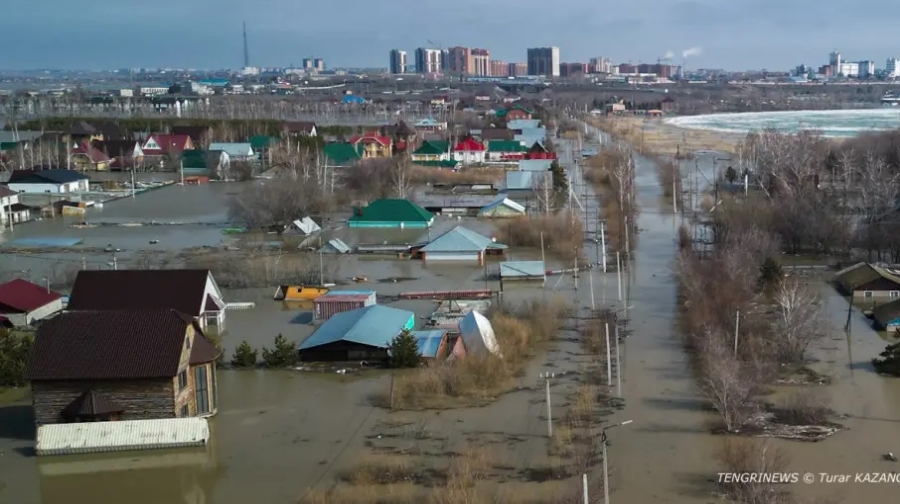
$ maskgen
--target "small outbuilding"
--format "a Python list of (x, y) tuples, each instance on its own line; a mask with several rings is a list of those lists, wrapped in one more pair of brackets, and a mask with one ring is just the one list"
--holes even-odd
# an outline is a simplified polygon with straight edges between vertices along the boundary
[(10, 325), (19, 327), (26, 326), (51, 316), (62, 311), (62, 295), (49, 289), (49, 286), (43, 287), (22, 279), (16, 279), (0, 285), (0, 315), (8, 321)]
[(377, 295), (375, 290), (339, 290), (337, 291), (331, 291), (315, 299), (314, 304), (314, 318), (319, 321), (324, 321), (329, 319), (338, 313), (342, 313), (377, 304)]
[(489, 353), (500, 356), (501, 354), (491, 322), (485, 316), (478, 312), (473, 310), (468, 313), (459, 323), (459, 329), (460, 335), (466, 350), (467, 355), (485, 356)]
[(886, 303), (876, 307), (873, 311), (873, 317), (876, 328), (893, 333), (900, 331), (900, 299)]
[(352, 251), (351, 247), (341, 240), (337, 238), (333, 238), (324, 244), (322, 246), (319, 250), (320, 253), (339, 254), (347, 254)]
[(327, 320), (299, 346), (299, 356), (302, 361), (382, 361), (388, 358), (388, 348), (392, 340), (405, 329), (410, 330), (414, 327), (415, 317), (413, 312), (385, 306), (374, 305), (336, 314)]
[(423, 261), (429, 262), (442, 261), (474, 261), (481, 264), (487, 255), (499, 256), (509, 247), (505, 245), (497, 243), (492, 239), (461, 226), (457, 226), (434, 239), (418, 251)]
[(350, 228), (430, 228), (434, 221), (434, 215), (418, 205), (406, 199), (378, 199), (363, 208), (358, 207), (353, 209), (353, 216), (347, 221)]
[(500, 277), (502, 281), (513, 280), (532, 280), (543, 281), (546, 277), (546, 271), (544, 261), (505, 261), (500, 264)]
[(295, 220), (286, 227), (286, 233), (294, 233), (306, 236), (314, 234), (322, 230), (322, 228), (308, 216), (301, 219)]
[(484, 207), (478, 212), (478, 217), (485, 218), (504, 218), (525, 216), (526, 212), (526, 207), (506, 197), (502, 197)]
[(426, 364), (437, 361), (446, 359), (449, 355), (449, 331), (442, 329), (413, 331), (412, 335), (416, 340), (420, 356)]

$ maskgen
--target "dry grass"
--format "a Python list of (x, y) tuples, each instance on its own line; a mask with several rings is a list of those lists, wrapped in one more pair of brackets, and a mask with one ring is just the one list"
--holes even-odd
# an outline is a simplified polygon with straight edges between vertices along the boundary
[(609, 117), (592, 117), (587, 119), (588, 123), (607, 133), (614, 138), (629, 143), (642, 154), (660, 156), (670, 158), (674, 156), (699, 150), (716, 150), (724, 152), (733, 152), (738, 142), (742, 139), (741, 135), (705, 130), (692, 130), (673, 126), (660, 119), (649, 119), (638, 116), (613, 116)]
[[(502, 356), (470, 356), (455, 362), (413, 370), (394, 379), (393, 404), (394, 409), (414, 409), (443, 408), (488, 402), (511, 387), (515, 378), (521, 375), (525, 365), (537, 345), (552, 338), (561, 326), (567, 313), (565, 301), (559, 297), (546, 302), (534, 302), (525, 304), (513, 312), (499, 312), (491, 314), (490, 318)], [(390, 395), (389, 391), (374, 398), (377, 404), (389, 407)]]
[(298, 500), (298, 504), (418, 504), (423, 501), (422, 490), (420, 486), (412, 484), (402, 484), (400, 485), (378, 485), (368, 486), (340, 485), (325, 491), (315, 491)]
[(813, 425), (822, 425), (827, 423), (831, 414), (828, 397), (821, 390), (813, 389), (806, 389), (792, 393), (777, 404), (775, 408), (777, 421), (785, 424), (802, 426)]
[(669, 161), (657, 160), (657, 170), (660, 184), (664, 196), (668, 198), (676, 197), (677, 204), (679, 208), (683, 205), (683, 182), (678, 163), (675, 161)]
[[(629, 197), (631, 185), (633, 181), (633, 163), (631, 163), (631, 152), (624, 149), (607, 149), (588, 159), (584, 174), (585, 180), (592, 184), (603, 203), (599, 212), (601, 218), (606, 220), (607, 245), (610, 251), (624, 251), (628, 238), (628, 248), (633, 251), (636, 246), (636, 225), (637, 208), (632, 198)], [(625, 216), (627, 216), (629, 233), (626, 233)]]
[(416, 166), (411, 166), (411, 178), (414, 183), (422, 184), (429, 183), (433, 184), (438, 183), (451, 184), (455, 183), (460, 184), (478, 184), (497, 183), (501, 178), (505, 176), (505, 170), (501, 168), (464, 168), (458, 171), (430, 167)]
[(349, 484), (358, 486), (377, 485), (390, 485), (402, 483), (412, 483), (418, 481), (417, 472), (419, 468), (413, 465), (412, 461), (408, 458), (390, 455), (378, 455), (362, 461), (351, 469), (340, 474), (338, 479)]
[(540, 248), (542, 233), (545, 252), (567, 262), (572, 261), (577, 256), (581, 258), (584, 244), (584, 229), (583, 224), (579, 217), (567, 211), (546, 215), (533, 215), (511, 219), (503, 223), (498, 230), (498, 241), (513, 247), (523, 247)]

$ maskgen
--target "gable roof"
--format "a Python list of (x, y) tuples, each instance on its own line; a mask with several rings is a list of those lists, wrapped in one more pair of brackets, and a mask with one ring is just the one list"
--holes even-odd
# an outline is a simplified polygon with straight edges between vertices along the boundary
[(254, 149), (250, 143), (211, 143), (209, 146), (209, 150), (217, 150), (226, 152), (230, 157), (245, 157), (254, 155)]
[[(181, 152), (187, 149), (186, 147), (190, 141), (190, 137), (187, 135), (176, 135), (154, 134), (149, 136), (142, 147), (146, 155), (147, 154), (166, 154), (172, 152)], [(159, 149), (146, 148), (146, 144), (150, 141), (151, 138), (159, 147)]]
[(506, 245), (495, 243), (492, 239), (461, 226), (456, 226), (433, 240), (420, 250), (424, 252), (481, 252), (488, 248), (493, 249), (507, 249)]
[(80, 270), (74, 284), (67, 307), (68, 311), (96, 310), (175, 309), (182, 313), (195, 317), (200, 315), (205, 297), (207, 281), (210, 277), (210, 270), (196, 269), (174, 270)]
[(900, 274), (888, 269), (879, 267), (869, 263), (861, 262), (839, 271), (836, 275), (840, 282), (849, 290), (854, 290), (877, 279), (882, 278), (886, 279), (896, 284), (900, 285)]
[(91, 389), (89, 389), (74, 400), (63, 410), (63, 415), (70, 418), (99, 416), (117, 413), (124, 411), (122, 407), (104, 394)]
[(500, 128), (485, 128), (481, 130), (480, 136), (484, 141), (495, 140), (513, 140), (514, 134), (512, 130)]
[(525, 149), (520, 142), (513, 140), (489, 140), (487, 148), (488, 152), (525, 152)]
[(17, 192), (10, 189), (6, 186), (4, 185), (0, 185), (0, 198), (5, 198), (19, 194)]
[(109, 156), (104, 152), (98, 149), (89, 143), (87, 142), (82, 142), (81, 144), (72, 149), (71, 154), (76, 155), (82, 155), (88, 158), (93, 163), (100, 163), (109, 161)]
[(523, 171), (549, 171), (552, 167), (553, 159), (527, 159), (518, 161), (518, 170)]
[(423, 141), (422, 145), (412, 154), (423, 155), (435, 155), (446, 154), (449, 149), (449, 142), (440, 140)]
[(314, 122), (300, 121), (288, 121), (283, 124), (283, 129), (291, 133), (311, 133), (316, 128), (316, 124)]
[(352, 221), (374, 221), (397, 222), (430, 222), (434, 220), (434, 215), (418, 205), (406, 199), (380, 199), (372, 202), (364, 208), (358, 210), (350, 219)]
[(529, 153), (547, 153), (548, 151), (544, 145), (538, 141), (535, 141), (532, 145), (528, 150)]
[(527, 212), (525, 206), (506, 197), (502, 196), (493, 202), (485, 206), (481, 209), (481, 213), (495, 208), (501, 206), (505, 206), (517, 212), (523, 213)]
[(42, 183), (63, 184), (88, 179), (89, 177), (75, 170), (59, 169), (51, 169), (47, 170), (13, 170), (7, 184), (19, 183), (26, 184), (38, 184)]
[(127, 156), (133, 156), (136, 149), (140, 151), (140, 144), (135, 140), (106, 140), (102, 141), (96, 140), (91, 143), (95, 148), (103, 152), (110, 157)]
[(359, 143), (369, 143), (374, 142), (380, 145), (385, 146), (390, 146), (392, 143), (392, 139), (388, 137), (379, 135), (372, 133), (368, 133), (363, 135), (352, 137), (350, 140), (350, 144), (356, 145)]
[(328, 143), (323, 147), (322, 154), (328, 164), (334, 166), (345, 166), (353, 164), (361, 159), (359, 152), (353, 144), (342, 142)]
[(31, 357), (25, 375), (28, 380), (102, 380), (170, 378), (177, 374), (187, 329), (194, 322), (189, 316), (172, 309), (149, 310), (94, 311), (66, 312), (44, 322), (37, 331)]
[(0, 284), (0, 311), (8, 312), (12, 311), (20, 313), (27, 313), (46, 305), (60, 298), (61, 294), (23, 279), (16, 279), (9, 282)]
[(339, 341), (348, 341), (360, 344), (382, 348), (386, 348), (392, 339), (398, 335), (404, 328), (411, 328), (414, 321), (414, 312), (380, 305), (372, 305), (361, 308), (336, 314), (323, 323), (318, 329), (299, 346), (300, 351)]
[(480, 152), (486, 150), (485, 146), (480, 142), (470, 137), (469, 137), (459, 142), (454, 148), (453, 151), (471, 151)]

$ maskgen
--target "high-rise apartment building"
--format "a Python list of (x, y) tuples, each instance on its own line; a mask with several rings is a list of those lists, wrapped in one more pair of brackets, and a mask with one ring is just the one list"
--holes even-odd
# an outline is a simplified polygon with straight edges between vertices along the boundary
[(428, 74), (436, 74), (442, 72), (442, 51), (438, 49), (418, 48), (415, 52), (415, 67), (417, 73)]
[(885, 73), (887, 77), (900, 77), (900, 62), (895, 58), (888, 58), (885, 65)]
[(515, 77), (519, 77), (523, 76), (528, 75), (528, 67), (526, 63), (508, 63), (508, 76)]
[(509, 76), (509, 65), (503, 61), (495, 60), (490, 61), (490, 75), (494, 77), (505, 77)]
[(320, 58), (314, 58), (313, 61), (313, 66), (316, 71), (321, 72), (325, 71), (325, 64), (324, 59)]
[(558, 47), (546, 47), (542, 48), (531, 48), (527, 50), (527, 67), (529, 75), (538, 75), (558, 77), (560, 74), (560, 51)]
[(390, 63), (389, 70), (391, 74), (406, 74), (407, 58), (407, 52), (395, 49), (390, 51)]
[(611, 60), (607, 58), (600, 57), (596, 57), (589, 60), (589, 67), (588, 71), (591, 73), (611, 73), (612, 67)]
[(491, 76), (490, 52), (486, 49), (475, 48), (471, 50), (472, 60), (473, 65), (470, 74), (478, 76)]
[(447, 71), (452, 74), (457, 75), (467, 75), (471, 74), (475, 65), (471, 50), (466, 47), (457, 47), (448, 48), (448, 66)]

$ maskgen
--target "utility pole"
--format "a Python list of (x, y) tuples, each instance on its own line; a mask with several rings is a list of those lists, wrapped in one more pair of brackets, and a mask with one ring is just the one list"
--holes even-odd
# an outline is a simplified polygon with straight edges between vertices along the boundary
[(113, 269), (116, 270), (117, 270), (117, 258), (114, 252), (113, 255)]
[(541, 373), (541, 378), (545, 379), (546, 401), (547, 426), (548, 430), (548, 437), (552, 438), (553, 433), (552, 422), (552, 410), (550, 388), (550, 380), (556, 375), (548, 372), (549, 373)]
[(181, 185), (184, 186), (184, 167), (183, 158), (180, 162), (180, 173)]
[(622, 300), (622, 291), (621, 264), (620, 253), (618, 252), (616, 253), (617, 267), (617, 275), (618, 295), (618, 299), (620, 303)]
[(134, 198), (136, 193), (135, 178), (135, 174), (134, 167), (132, 167), (131, 172), (131, 190), (132, 188), (131, 194), (132, 198)]
[(625, 238), (625, 250), (624, 250), (626, 262), (630, 256), (629, 237), (629, 220), (627, 214), (624, 218)]
[(617, 387), (617, 397), (621, 398), (622, 394), (621, 393), (621, 364), (619, 352), (619, 327), (616, 321), (614, 334), (615, 340), (615, 351), (616, 365)]
[(633, 422), (633, 420), (626, 420), (603, 428), (601, 432), (602, 456), (603, 461), (604, 489), (604, 504), (610, 504), (609, 491), (609, 472), (608, 467), (607, 444), (607, 438), (606, 431), (615, 427), (629, 424)]
[(87, 268), (86, 259), (83, 255), (81, 258), (82, 268), (82, 270), (86, 270)]
[(734, 346), (734, 356), (737, 357), (738, 350), (739, 330), (740, 314), (740, 310), (737, 310), (736, 313), (735, 323)]
[(601, 220), (601, 234), (602, 252), (602, 256), (603, 272), (607, 274), (607, 255), (605, 233), (605, 222)]
[(583, 495), (583, 504), (590, 504), (589, 495), (588, 481), (588, 477), (586, 473), (582, 477)]
[(607, 321), (605, 325), (606, 349), (607, 371), (607, 383), (611, 388), (612, 382), (611, 358), (610, 335), (609, 322)]
[(324, 287), (324, 270), (323, 255), (323, 251), (321, 237), (320, 235), (319, 240), (319, 251), (320, 273), (320, 287)]
[(595, 300), (593, 280), (593, 267), (589, 271), (590, 296), (591, 300), (591, 305), (592, 313), (596, 311)]
[(544, 240), (544, 236), (543, 232), (540, 233), (541, 251), (541, 255), (543, 274), (543, 279), (544, 287), (546, 287), (546, 272), (547, 270), (545, 257)]

